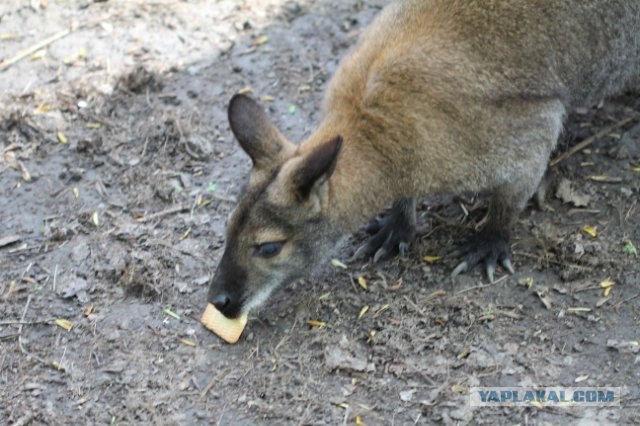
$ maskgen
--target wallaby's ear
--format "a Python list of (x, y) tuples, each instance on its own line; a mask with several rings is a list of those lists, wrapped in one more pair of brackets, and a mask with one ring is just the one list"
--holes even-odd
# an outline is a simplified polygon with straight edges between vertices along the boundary
[(245, 95), (237, 94), (232, 97), (228, 109), (228, 117), (231, 129), (242, 148), (251, 158), (255, 168), (267, 168), (275, 162), (280, 160), (290, 144), (278, 130), (260, 106), (252, 99)]
[(300, 165), (292, 176), (293, 189), (300, 200), (307, 200), (312, 193), (319, 191), (327, 181), (335, 169), (336, 164), (343, 141), (340, 135), (316, 147), (304, 157)]

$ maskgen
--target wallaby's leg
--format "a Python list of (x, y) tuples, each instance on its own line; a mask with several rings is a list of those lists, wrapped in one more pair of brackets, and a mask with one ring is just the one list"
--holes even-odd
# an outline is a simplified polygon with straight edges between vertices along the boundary
[[(462, 258), (462, 262), (452, 271), (452, 276), (469, 271), (480, 263), (484, 263), (488, 279), (493, 283), (496, 266), (499, 264), (510, 273), (514, 273), (509, 242), (511, 229), (518, 216), (537, 189), (547, 167), (548, 159), (556, 143), (562, 128), (564, 109), (558, 102), (551, 102), (537, 106), (531, 114), (529, 122), (525, 122), (514, 134), (516, 139), (505, 146), (505, 151), (509, 151), (502, 170), (495, 170), (496, 174), (506, 176), (501, 184), (494, 188), (489, 209), (489, 219), (487, 225), (479, 232), (470, 238), (455, 251), (454, 255)], [(517, 125), (519, 117), (514, 117), (512, 123)]]
[(415, 237), (416, 229), (416, 202), (415, 198), (403, 198), (394, 202), (390, 214), (380, 222), (380, 226), (372, 232), (374, 235), (354, 253), (352, 259), (367, 258), (373, 256), (374, 263), (395, 253), (399, 252), (402, 257)]
[(494, 282), (494, 275), (497, 263), (502, 265), (508, 272), (513, 273), (514, 271), (511, 260), (511, 251), (509, 243), (511, 227), (521, 209), (528, 199), (529, 191), (525, 191), (518, 185), (509, 185), (496, 190), (491, 200), (489, 211), (489, 222), (481, 231), (471, 237), (454, 252), (454, 256), (462, 257), (462, 262), (452, 271), (452, 276), (469, 271), (481, 262), (484, 262), (487, 276), (490, 282)]

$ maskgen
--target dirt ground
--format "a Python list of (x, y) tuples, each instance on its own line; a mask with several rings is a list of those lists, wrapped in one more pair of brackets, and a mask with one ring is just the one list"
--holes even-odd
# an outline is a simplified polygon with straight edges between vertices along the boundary
[[(240, 343), (227, 346), (197, 322), (206, 303), (207, 285), (223, 250), (225, 219), (234, 205), (251, 162), (237, 147), (226, 122), (226, 104), (234, 92), (251, 90), (291, 140), (301, 140), (318, 120), (322, 92), (341, 58), (386, 0), (248, 1), (4, 0), (0, 6), (0, 62), (54, 34), (60, 38), (0, 72), (0, 419), (7, 424), (129, 424), (312, 425), (501, 424), (640, 424), (640, 269), (636, 247), (640, 247), (640, 96), (630, 94), (570, 116), (558, 154), (595, 134), (595, 142), (550, 169), (544, 208), (531, 204), (519, 218), (513, 243), (516, 274), (488, 284), (478, 269), (453, 281), (449, 275), (456, 262), (446, 254), (480, 222), (486, 212), (481, 198), (429, 197), (418, 204), (421, 235), (406, 256), (375, 265), (358, 263), (344, 269), (328, 264), (313, 278), (281, 288), (261, 310), (253, 313)], [(468, 394), (470, 386), (621, 386), (621, 408), (471, 408)], [(366, 235), (357, 233), (335, 257), (345, 261)], [(324, 321), (325, 327), (311, 327), (307, 321)], [(600, 286), (607, 279), (614, 284), (609, 291)]]

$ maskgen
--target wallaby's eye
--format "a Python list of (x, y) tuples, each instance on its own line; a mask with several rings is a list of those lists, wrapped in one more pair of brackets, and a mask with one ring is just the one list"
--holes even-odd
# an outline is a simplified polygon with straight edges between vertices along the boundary
[(255, 255), (265, 258), (270, 258), (274, 257), (279, 254), (282, 248), (284, 242), (280, 241), (281, 242), (269, 242), (258, 245), (256, 249)]

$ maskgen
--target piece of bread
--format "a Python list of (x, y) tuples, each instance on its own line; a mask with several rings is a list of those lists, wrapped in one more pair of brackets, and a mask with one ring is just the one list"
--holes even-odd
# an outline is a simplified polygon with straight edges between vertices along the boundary
[(245, 327), (247, 322), (247, 313), (243, 313), (240, 317), (232, 319), (226, 317), (209, 302), (201, 318), (201, 323), (208, 329), (232, 345), (237, 342)]

